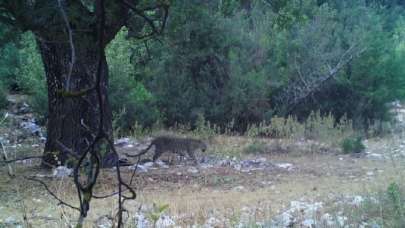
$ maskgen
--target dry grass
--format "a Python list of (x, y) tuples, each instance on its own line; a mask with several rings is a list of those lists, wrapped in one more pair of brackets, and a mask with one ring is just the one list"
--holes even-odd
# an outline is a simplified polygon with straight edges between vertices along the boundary
[[(267, 220), (285, 209), (292, 200), (321, 201), (326, 202), (339, 196), (371, 194), (385, 189), (392, 182), (400, 183), (405, 171), (403, 162), (399, 160), (377, 161), (340, 154), (338, 149), (329, 143), (315, 140), (298, 140), (294, 138), (279, 139), (260, 137), (217, 135), (206, 138), (210, 141), (209, 153), (224, 156), (234, 156), (246, 159), (250, 157), (265, 157), (273, 163), (291, 163), (296, 168), (292, 171), (256, 172), (249, 174), (242, 174), (228, 168), (208, 170), (195, 175), (176, 175), (178, 171), (185, 173), (181, 168), (177, 169), (173, 167), (167, 170), (153, 171), (138, 175), (134, 183), (137, 188), (138, 197), (136, 201), (128, 202), (127, 208), (132, 216), (141, 208), (145, 211), (151, 210), (152, 203), (169, 205), (168, 214), (177, 218), (178, 225), (185, 227), (194, 224), (203, 224), (210, 216), (220, 216), (236, 221), (245, 207), (254, 208), (253, 221)], [(77, 212), (56, 205), (57, 202), (50, 197), (41, 186), (21, 178), (21, 175), (37, 174), (38, 170), (17, 164), (17, 179), (10, 180), (6, 175), (0, 175), (0, 219), (4, 220), (11, 216), (22, 221), (26, 216), (26, 223), (34, 227), (66, 227), (77, 220)], [(105, 215), (113, 218), (117, 207), (116, 199), (93, 200), (91, 212), (84, 227), (93, 227), (96, 220)], [(48, 183), (58, 196), (77, 206), (76, 191), (71, 179), (56, 180), (51, 178)], [(100, 177), (97, 194), (113, 192), (116, 181), (112, 171), (105, 170)], [(376, 152), (387, 151), (391, 145), (397, 145), (401, 137), (387, 139), (369, 140), (369, 151)], [(264, 148), (260, 154), (246, 154), (246, 148), (259, 142)], [(124, 172), (123, 176), (128, 180), (130, 173)], [(6, 173), (6, 169), (1, 168), (1, 173)], [(235, 190), (239, 186), (243, 186), (243, 189)], [(195, 135), (182, 132), (180, 134)], [(330, 210), (336, 210), (331, 205)]]
[[(405, 169), (397, 169), (403, 164), (398, 164), (394, 167), (390, 162), (372, 161), (364, 159), (356, 159), (349, 156), (321, 155), (317, 154), (306, 156), (293, 156), (285, 155), (271, 155), (272, 162), (291, 162), (297, 169), (293, 172), (272, 173), (263, 176), (258, 173), (248, 176), (239, 176), (243, 183), (237, 183), (244, 186), (245, 190), (234, 190), (232, 183), (215, 186), (206, 185), (197, 177), (192, 177), (195, 181), (188, 182), (184, 180), (172, 181), (148, 181), (138, 193), (138, 197), (136, 201), (128, 203), (127, 207), (131, 214), (135, 214), (141, 205), (149, 209), (152, 202), (159, 204), (169, 204), (168, 214), (177, 215), (179, 224), (183, 226), (197, 223), (201, 224), (213, 215), (221, 215), (228, 218), (237, 218), (244, 207), (257, 208), (253, 219), (260, 221), (270, 218), (277, 214), (293, 200), (322, 201), (328, 200), (330, 196), (353, 195), (362, 195), (384, 189), (393, 181), (401, 181), (400, 177), (405, 174)], [(65, 227), (67, 223), (74, 223), (77, 213), (68, 209), (56, 206), (56, 202), (47, 195), (41, 187), (21, 179), (1, 180), (3, 204), (0, 212), (2, 220), (12, 215), (22, 218), (24, 213), (28, 216), (28, 220), (33, 226), (48, 227), (57, 224), (61, 227)], [(116, 206), (115, 199), (93, 200), (92, 209), (85, 227), (91, 227), (98, 218), (103, 215), (113, 216)], [(54, 180), (49, 182), (56, 193), (62, 198), (70, 202), (77, 203), (75, 190), (70, 180)], [(111, 192), (113, 188), (113, 181), (112, 172), (105, 171), (100, 179), (100, 186), (97, 192)], [(259, 182), (263, 180), (272, 182), (267, 186), (252, 186), (252, 180)], [(139, 180), (158, 177), (152, 173), (139, 176)], [(19, 170), (19, 175), (33, 172), (33, 170)], [(373, 176), (366, 175), (371, 171), (375, 172)], [(21, 200), (23, 200), (25, 210), (21, 205)], [(24, 186), (33, 186), (28, 189)], [(344, 158), (343, 162), (338, 158)], [(210, 172), (207, 176), (213, 176)], [(14, 186), (10, 190), (9, 186)], [(16, 187), (20, 191), (15, 191)]]

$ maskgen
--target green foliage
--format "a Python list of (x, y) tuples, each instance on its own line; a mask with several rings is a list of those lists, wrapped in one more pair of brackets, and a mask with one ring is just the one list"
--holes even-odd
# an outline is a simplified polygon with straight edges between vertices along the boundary
[(367, 193), (361, 196), (361, 202), (354, 206), (353, 203), (347, 202), (346, 204), (342, 204), (343, 208), (340, 206), (333, 211), (333, 215), (340, 216), (347, 216), (351, 224), (357, 224), (354, 226), (362, 226), (359, 224), (367, 224), (366, 227), (391, 227), (400, 228), (405, 227), (405, 216), (404, 212), (405, 202), (405, 190), (402, 179), (398, 175), (398, 180), (389, 184), (387, 188), (375, 193)]
[(4, 87), (9, 89), (13, 89), (17, 87), (16, 76), (16, 71), (19, 65), (19, 62), (18, 49), (15, 43), (7, 43), (0, 48), (0, 56), (1, 54), (0, 63), (0, 79)]
[(246, 147), (244, 148), (243, 152), (247, 154), (266, 154), (264, 153), (268, 152), (268, 147), (265, 143), (257, 141), (254, 141)]
[(7, 107), (7, 103), (8, 103), (6, 96), (6, 89), (2, 82), (0, 82), (0, 110), (1, 110)]
[(156, 97), (158, 107), (164, 116), (164, 123), (171, 126), (176, 123), (190, 123), (194, 129), (199, 116), (203, 116), (210, 122), (223, 128), (226, 123), (235, 121), (235, 125), (241, 128), (246, 127), (248, 123), (264, 119), (269, 110), (266, 83), (261, 73), (247, 72), (237, 66), (243, 57), (238, 47), (242, 45), (238, 37), (244, 32), (239, 30), (240, 24), (232, 24), (235, 20), (225, 17), (218, 9), (213, 2), (207, 3), (200, 1), (177, 1), (171, 7), (172, 11), (167, 29), (167, 35), (162, 43), (152, 42), (148, 44), (148, 54), (152, 57), (136, 65), (150, 90)]
[(19, 91), (30, 95), (30, 99), (29, 102), (36, 114), (42, 119), (47, 116), (47, 93), (45, 75), (41, 58), (38, 52), (35, 40), (33, 34), (28, 32), (20, 35), (18, 39), (10, 40), (1, 46), (0, 53), (2, 57), (0, 60), (0, 79), (2, 83), (1, 89), (3, 96), (9, 90)]
[(4, 24), (0, 24), (0, 57), (1, 55), (0, 62), (0, 80), (7, 89), (16, 89), (16, 71), (19, 65), (19, 54), (18, 56), (19, 44), (20, 32), (14, 28)]
[(47, 115), (48, 107), (47, 109), (48, 102), (46, 82), (45, 76), (45, 72), (43, 67), (42, 60), (37, 47), (33, 33), (24, 33), (21, 38), (21, 47), (18, 52), (19, 60), (19, 66), (16, 71), (17, 76), (16, 81), (18, 88), (31, 96), (29, 102), (34, 111), (42, 121)]
[(401, 217), (405, 216), (404, 211), (404, 207), (405, 205), (403, 199), (402, 193), (398, 184), (394, 182), (392, 183), (391, 183), (387, 189), (387, 193), (389, 200), (390, 200), (396, 215), (399, 217)]
[(110, 43), (106, 51), (109, 68), (110, 78), (109, 97), (112, 109), (115, 117), (114, 121), (117, 128), (124, 132), (130, 130), (137, 124), (141, 124), (142, 127), (151, 127), (154, 123), (158, 121), (160, 116), (154, 104), (154, 99), (151, 93), (145, 88), (143, 84), (136, 79), (136, 72), (134, 67), (131, 63), (131, 53), (130, 51), (134, 43), (126, 39), (127, 30), (124, 29), (118, 33), (114, 41)]
[[(365, 201), (365, 202), (362, 206), (362, 211), (355, 211), (357, 214), (352, 218), (360, 221), (364, 221), (364, 218), (367, 218), (367, 224), (377, 224), (374, 226), (383, 227), (396, 227), (400, 228), (405, 226), (405, 193), (403, 184), (400, 182), (391, 182), (387, 188), (371, 199)], [(352, 216), (355, 213), (350, 212)]]
[[(106, 49), (110, 75), (109, 97), (115, 118), (114, 123), (120, 132), (153, 126), (156, 121), (170, 127), (176, 125), (190, 126), (193, 130), (206, 132), (207, 126), (202, 125), (200, 116), (218, 132), (249, 130), (251, 134), (262, 134), (256, 131), (261, 123), (270, 122), (275, 115), (288, 120), (288, 115), (300, 117), (287, 123), (302, 122), (311, 117), (314, 110), (320, 110), (319, 116), (331, 115), (332, 121), (321, 125), (327, 127), (339, 123), (339, 119), (353, 119), (354, 127), (365, 128), (378, 122), (390, 119), (387, 103), (397, 99), (405, 99), (405, 51), (404, 9), (399, 2), (353, 0), (279, 0), (268, 3), (264, 1), (245, 1), (225, 0), (220, 1), (182, 0), (172, 2), (165, 34), (157, 40), (128, 40), (125, 36), (132, 36), (124, 28)], [(8, 89), (19, 89), (33, 97), (31, 103), (40, 116), (46, 116), (46, 86), (43, 67), (32, 34), (23, 34), (20, 39), (8, 38), (10, 29), (0, 26), (1, 41), (0, 79)], [(274, 130), (271, 134), (290, 135), (289, 131), (306, 131), (305, 136), (316, 138), (324, 132), (308, 132), (309, 126), (292, 130), (296, 125)], [(287, 101), (301, 96), (305, 97), (292, 106)], [(130, 21), (133, 30), (137, 26), (143, 26), (138, 20)], [(323, 81), (333, 70), (338, 70), (336, 76)], [(288, 125), (285, 123), (274, 126)]]
[[(217, 120), (223, 121), (224, 116), (223, 110), (223, 94), (229, 78), (228, 72), (225, 69), (227, 64), (224, 60), (224, 55), (226, 55), (227, 38), (222, 27), (218, 25), (219, 16), (205, 5), (194, 1), (195, 4), (191, 4), (187, 1), (179, 1), (172, 6), (174, 10), (172, 11), (171, 20), (167, 27), (168, 33), (165, 47), (157, 46), (153, 50), (159, 57), (155, 58), (156, 72), (151, 72), (151, 82), (147, 84), (155, 94), (160, 109), (164, 111), (166, 124), (171, 125), (175, 123), (190, 123), (194, 125), (198, 117), (202, 115), (215, 124)], [(182, 11), (179, 9), (187, 9)]]
[[(400, 16), (395, 21), (391, 15), (399, 12), (376, 7), (361, 0), (340, 2), (307, 0), (301, 1), (278, 1), (270, 5), (260, 2), (252, 2), (247, 5), (239, 4), (234, 1), (223, 1), (219, 3), (195, 1), (176, 1), (171, 7), (171, 16), (166, 28), (167, 34), (161, 43), (152, 41), (135, 44), (134, 49), (139, 61), (134, 62), (137, 77), (144, 83), (156, 100), (157, 107), (164, 117), (164, 124), (171, 126), (176, 123), (189, 124), (194, 128), (200, 115), (204, 116), (207, 120), (224, 130), (226, 123), (234, 122), (234, 130), (245, 130), (251, 125), (270, 120), (275, 113), (282, 114), (283, 107), (274, 99), (292, 83), (303, 81), (309, 84), (315, 84), (325, 76), (342, 61), (346, 61), (349, 56), (355, 56), (351, 63), (341, 68), (336, 77), (314, 88), (312, 95), (298, 104), (290, 113), (305, 118), (314, 110), (319, 110), (324, 115), (330, 113), (338, 120), (343, 117), (353, 118), (357, 127), (364, 127), (376, 120), (387, 120), (389, 117), (385, 103), (404, 96), (403, 55), (398, 49), (404, 42)], [(306, 83), (302, 84), (293, 91), (300, 91)]]
[(148, 213), (147, 216), (152, 222), (153, 223), (153, 227), (156, 227), (157, 222), (159, 219), (163, 214), (165, 212), (169, 209), (169, 205), (168, 204), (164, 204), (158, 205), (155, 203), (153, 203), (153, 210)]
[(210, 122), (205, 119), (203, 115), (199, 115), (196, 121), (196, 127), (192, 133), (202, 138), (209, 139), (209, 138), (219, 134), (220, 133), (220, 129), (215, 124), (211, 124)]
[(360, 153), (364, 151), (365, 149), (365, 147), (362, 141), (361, 137), (348, 137), (343, 140), (341, 145), (342, 151), (346, 154)]
[(330, 144), (334, 146), (341, 140), (353, 134), (352, 122), (344, 116), (337, 122), (331, 114), (327, 115), (323, 115), (318, 111), (316, 112), (311, 112), (309, 116), (306, 119), (299, 121), (297, 117), (289, 115), (287, 118), (275, 116), (268, 122), (262, 122), (258, 124), (250, 125), (245, 135), (249, 137), (264, 136), (274, 138), (281, 138), (297, 140), (306, 139), (311, 139)]

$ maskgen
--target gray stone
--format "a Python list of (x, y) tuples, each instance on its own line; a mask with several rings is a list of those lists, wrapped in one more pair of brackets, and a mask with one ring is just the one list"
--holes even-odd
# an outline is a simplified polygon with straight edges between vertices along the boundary
[(135, 222), (135, 226), (138, 228), (147, 228), (151, 227), (151, 225), (144, 215), (141, 213), (136, 213), (134, 217)]
[(168, 216), (162, 215), (156, 223), (156, 227), (158, 228), (162, 228), (171, 227), (175, 225), (175, 223), (173, 219)]
[(71, 175), (73, 173), (73, 169), (68, 168), (64, 166), (59, 166), (53, 170), (53, 176), (59, 178), (67, 177)]
[(294, 168), (293, 164), (289, 163), (280, 163), (275, 165), (277, 166), (277, 167), (288, 170), (289, 171), (293, 169)]
[(198, 169), (194, 167), (191, 167), (187, 169), (187, 172), (195, 174), (200, 172), (199, 171)]
[(130, 166), (129, 165), (128, 169), (133, 170), (137, 169), (135, 170), (139, 173), (143, 173), (148, 172), (147, 166), (146, 168), (144, 165), (135, 165), (137, 164)]
[(245, 191), (245, 187), (243, 186), (237, 186), (233, 188), (234, 191), (238, 191), (241, 192)]
[(314, 219), (306, 219), (301, 223), (301, 227), (306, 228), (310, 228), (315, 227), (315, 223), (316, 224)]

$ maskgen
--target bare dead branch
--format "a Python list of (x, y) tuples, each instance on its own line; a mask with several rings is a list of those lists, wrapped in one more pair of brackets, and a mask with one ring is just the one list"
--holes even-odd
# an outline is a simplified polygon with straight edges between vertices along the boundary
[(276, 97), (276, 101), (278, 104), (278, 106), (282, 106), (281, 110), (285, 110), (283, 114), (287, 114), (297, 105), (304, 100), (311, 96), (320, 89), (325, 82), (332, 79), (336, 77), (342, 68), (348, 64), (356, 57), (360, 55), (366, 51), (366, 48), (361, 49), (357, 50), (357, 44), (354, 44), (347, 49), (341, 56), (333, 68), (328, 64), (325, 65), (329, 68), (327, 74), (318, 77), (314, 76), (306, 77), (309, 79), (305, 80), (300, 68), (296, 64), (296, 68), (299, 80), (293, 82), (283, 91)]
[(8, 160), (0, 161), (0, 164), (8, 164), (20, 161), (34, 159), (41, 159), (44, 157), (42, 156), (28, 156), (26, 157), (18, 158), (10, 160)]
[(61, 151), (74, 157), (77, 159), (79, 159), (80, 158), (77, 153), (76, 153), (71, 149), (66, 146), (58, 140), (54, 141), (56, 142), (59, 147), (59, 148)]
[[(8, 157), (7, 152), (4, 145), (2, 141), (0, 139), (0, 145), (2, 149), (3, 155), (3, 160), (7, 162), (8, 161)], [(7, 163), (8, 169), (8, 175), (11, 177), (15, 176), (14, 175), (13, 169), (12, 168), (10, 164), (11, 163)]]
[(28, 180), (37, 182), (41, 184), (53, 198), (57, 200), (59, 205), (63, 205), (75, 210), (79, 211), (81, 210), (77, 207), (70, 205), (72, 204), (67, 203), (59, 198), (53, 191), (51, 191), (45, 182), (41, 180), (37, 179), (33, 177), (23, 177)]
[[(168, 10), (169, 6), (164, 4), (159, 4), (155, 6), (151, 6), (146, 8), (140, 9), (139, 9), (134, 5), (126, 0), (121, 0), (121, 1), (124, 5), (130, 9), (137, 15), (143, 18), (149, 26), (151, 30), (152, 31), (148, 33), (140, 36), (135, 36), (136, 39), (143, 39), (152, 37), (158, 35), (162, 34), (165, 28), (168, 16)], [(158, 9), (162, 9), (164, 14), (161, 24), (161, 26), (159, 29), (155, 24), (155, 23), (153, 19), (148, 17), (144, 12), (147, 11), (157, 10)]]

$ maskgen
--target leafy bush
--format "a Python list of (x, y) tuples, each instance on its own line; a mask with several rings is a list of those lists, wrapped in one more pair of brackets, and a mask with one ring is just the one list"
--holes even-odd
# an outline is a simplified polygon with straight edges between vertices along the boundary
[(19, 62), (19, 66), (16, 70), (17, 75), (16, 80), (17, 87), (23, 92), (29, 95), (29, 103), (32, 107), (33, 111), (41, 121), (45, 121), (48, 113), (48, 107), (47, 109), (48, 101), (45, 74), (41, 57), (37, 48), (37, 47), (33, 33), (24, 33), (21, 37), (20, 45), (20, 49), (18, 51)]
[(8, 89), (17, 89), (18, 86), (16, 81), (17, 77), (17, 69), (19, 66), (19, 51), (17, 45), (14, 43), (8, 43), (0, 47), (0, 80), (3, 84), (4, 87)]
[(317, 112), (313, 112), (305, 119), (300, 122), (296, 116), (288, 116), (287, 118), (274, 116), (269, 122), (262, 122), (256, 125), (250, 125), (245, 135), (249, 137), (264, 136), (274, 138), (295, 139), (293, 140), (308, 139), (312, 139), (321, 142), (328, 143), (331, 145), (336, 145), (343, 139), (353, 134), (352, 122), (344, 116), (337, 122), (336, 119), (332, 114), (326, 115), (322, 115), (318, 110)]
[(365, 147), (362, 141), (361, 137), (348, 137), (343, 140), (341, 146), (342, 149), (345, 154), (354, 153), (360, 153), (364, 151), (365, 149)]
[(397, 221), (403, 225), (405, 225), (405, 200), (403, 192), (402, 192), (400, 187), (397, 183), (393, 182), (388, 186), (387, 191), (386, 193), (390, 202), (390, 205), (392, 205), (393, 214)]
[[(135, 77), (141, 79), (156, 101), (157, 108), (164, 118), (163, 122), (170, 127), (176, 123), (187, 124), (195, 127), (199, 115), (203, 115), (208, 121), (224, 130), (226, 123), (234, 122), (233, 130), (245, 131), (249, 126), (256, 125), (263, 121), (269, 121), (275, 114), (284, 117), (290, 114), (300, 117), (299, 121), (305, 119), (316, 109), (323, 115), (330, 113), (338, 120), (343, 117), (353, 119), (356, 127), (366, 127), (375, 120), (385, 120), (389, 117), (385, 104), (396, 98), (405, 98), (405, 81), (403, 76), (405, 56), (403, 51), (403, 19), (394, 15), (399, 11), (382, 9), (361, 0), (351, 1), (287, 1), (277, 6), (270, 6), (259, 1), (253, 1), (247, 8), (234, 1), (231, 5), (210, 1), (193, 0), (174, 2), (166, 30), (166, 35), (161, 42), (135, 42), (133, 48), (138, 61), (133, 61), (136, 70)], [(283, 105), (303, 94), (305, 98), (287, 108)], [(333, 70), (339, 70), (334, 77), (322, 82)], [(305, 97), (305, 90), (308, 86), (313, 88)], [(288, 90), (289, 86), (296, 84), (296, 88)]]
[(373, 196), (367, 198), (360, 208), (349, 207), (347, 212), (344, 214), (350, 215), (352, 220), (357, 221), (359, 224), (364, 222), (368, 223), (372, 227), (405, 227), (405, 189), (401, 181), (395, 182), (390, 183), (386, 189), (377, 193), (379, 194), (373, 194)]
[(109, 98), (114, 116), (115, 129), (121, 132), (126, 132), (133, 130), (134, 126), (139, 124), (143, 127), (150, 127), (161, 118), (154, 104), (154, 99), (152, 95), (144, 86), (140, 81), (136, 80), (136, 72), (134, 67), (131, 63), (132, 56), (130, 51), (132, 46), (134, 45), (133, 41), (127, 40), (125, 37), (127, 30), (123, 29), (109, 45), (106, 51), (110, 77), (109, 94)]
[(202, 138), (208, 139), (209, 138), (219, 134), (220, 132), (220, 131), (219, 127), (214, 124), (212, 124), (208, 121), (205, 119), (203, 115), (201, 115), (197, 118), (195, 130), (194, 128), (193, 133), (193, 134)]
[(7, 93), (6, 94), (6, 89), (2, 82), (0, 82), (0, 110), (4, 109), (5, 108), (6, 108), (8, 102), (7, 101), (6, 97)]
[(247, 154), (263, 154), (267, 152), (268, 152), (268, 147), (265, 143), (257, 141), (254, 141), (245, 148), (244, 148), (243, 152)]
[[(378, 7), (383, 2), (372, 4), (365, 0), (343, 1), (320, 1), (308, 0), (280, 1), (276, 4), (267, 4), (262, 1), (211, 1), (192, 0), (173, 2), (164, 36), (156, 40), (126, 40), (127, 30), (123, 29), (109, 45), (106, 51), (110, 74), (109, 97), (114, 114), (116, 126), (123, 131), (132, 130), (134, 125), (148, 127), (158, 121), (170, 127), (179, 124), (203, 130), (198, 122), (200, 116), (222, 132), (249, 130), (251, 135), (262, 135), (260, 124), (272, 122), (269, 133), (279, 137), (296, 137), (303, 135), (308, 138), (326, 137), (324, 132), (338, 124), (335, 120), (352, 119), (356, 127), (367, 127), (377, 121), (390, 119), (386, 102), (405, 98), (405, 80), (403, 76), (405, 65), (404, 18), (397, 15), (404, 11), (396, 6)], [(33, 109), (42, 116), (46, 116), (46, 90), (43, 66), (32, 34), (27, 33), (22, 36), (20, 42), (0, 47), (0, 78), (9, 88), (14, 86), (31, 95)], [(323, 122), (312, 114), (314, 110), (319, 110), (321, 117), (330, 114), (335, 118)], [(302, 124), (307, 118), (312, 118), (313, 123)], [(288, 115), (296, 116), (300, 119), (291, 119)], [(337, 70), (333, 78), (328, 75)], [(283, 119), (275, 119), (276, 114)]]

